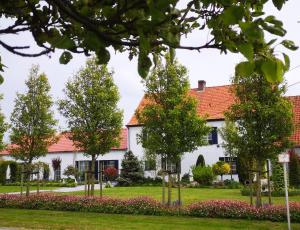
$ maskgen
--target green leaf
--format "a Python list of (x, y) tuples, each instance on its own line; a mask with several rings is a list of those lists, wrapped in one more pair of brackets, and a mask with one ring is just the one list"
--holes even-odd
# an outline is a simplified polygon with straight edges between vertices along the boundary
[(244, 15), (244, 8), (240, 6), (232, 6), (224, 10), (223, 14), (221, 16), (223, 20), (224, 24), (228, 25), (232, 25), (236, 24), (240, 21), (241, 21)]
[(285, 64), (285, 71), (288, 71), (290, 67), (290, 61), (289, 56), (284, 53), (283, 53)]
[(261, 66), (261, 70), (264, 75), (269, 82), (281, 82), (283, 79), (283, 66), (282, 62), (278, 59), (274, 60), (268, 59), (264, 60)]
[(3, 76), (0, 74), (0, 85), (3, 84), (4, 80)]
[(290, 40), (283, 40), (281, 43), (282, 45), (288, 49), (295, 51), (296, 50), (300, 47), (296, 46), (294, 42)]
[(251, 76), (253, 74), (255, 66), (253, 62), (248, 62), (249, 61), (245, 62), (242, 62), (237, 65), (236, 64), (235, 70), (235, 74), (239, 76)]
[(69, 61), (73, 58), (71, 53), (67, 51), (64, 51), (61, 55), (59, 59), (59, 61), (61, 64), (65, 64), (69, 63)]
[(150, 68), (152, 64), (152, 63), (149, 57), (148, 56), (141, 53), (139, 53), (138, 62), (138, 71), (139, 75), (143, 78), (146, 78), (149, 72)]
[(267, 44), (269, 46), (273, 45), (277, 40), (278, 39), (274, 39), (270, 40)]
[(237, 46), (239, 47), (237, 47), (240, 52), (250, 61), (252, 61), (254, 56), (253, 46), (249, 43), (246, 43), (242, 44)]
[(109, 62), (110, 58), (110, 54), (108, 50), (106, 49), (100, 49), (96, 52), (97, 58), (97, 63), (100, 64), (107, 64)]
[(279, 10), (281, 10), (282, 7), (285, 2), (285, 0), (272, 0), (273, 3), (275, 7)]

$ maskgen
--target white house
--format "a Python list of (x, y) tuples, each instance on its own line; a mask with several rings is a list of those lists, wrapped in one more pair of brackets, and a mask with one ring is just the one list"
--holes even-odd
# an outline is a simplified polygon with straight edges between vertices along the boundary
[[(197, 110), (199, 115), (207, 117), (207, 124), (213, 128), (211, 133), (208, 136), (209, 145), (198, 148), (197, 150), (191, 153), (185, 153), (181, 163), (181, 175), (191, 172), (191, 166), (195, 165), (197, 158), (201, 153), (204, 157), (206, 164), (211, 165), (220, 160), (228, 162), (231, 161), (232, 171), (234, 179), (238, 179), (236, 168), (236, 158), (225, 157), (225, 152), (222, 146), (223, 141), (218, 131), (224, 124), (224, 113), (234, 102), (234, 96), (230, 90), (231, 86), (229, 85), (210, 87), (206, 87), (206, 82), (199, 80), (197, 88), (190, 89), (189, 94), (195, 98), (198, 102)], [(134, 114), (127, 125), (128, 131), (128, 149), (130, 150), (142, 160), (144, 156), (144, 150), (140, 143), (137, 142), (137, 135), (142, 131), (142, 125), (138, 123), (136, 116)], [(300, 96), (288, 97), (293, 105), (294, 118), (295, 124), (300, 124)], [(295, 150), (300, 155), (300, 128), (298, 126), (291, 138), (295, 143)], [(145, 96), (141, 101), (137, 109), (138, 110), (142, 110), (147, 103)], [(152, 170), (145, 173), (149, 175), (154, 173)], [(230, 175), (226, 175), (223, 179), (228, 179)]]
[[(72, 141), (69, 138), (69, 133), (61, 133), (58, 138), (58, 142), (52, 145), (48, 148), (48, 152), (45, 157), (41, 157), (34, 162), (40, 161), (45, 163), (49, 165), (50, 171), (50, 179), (54, 179), (54, 176), (64, 178), (63, 173), (66, 168), (70, 165), (74, 166), (78, 168), (80, 172), (86, 171), (91, 161), (91, 157), (86, 155), (80, 150), (75, 148)], [(96, 163), (96, 171), (95, 176), (98, 180), (98, 170), (100, 166), (104, 169), (108, 167), (114, 167), (120, 171), (121, 166), (121, 162), (127, 149), (127, 129), (125, 128), (121, 130), (120, 141), (120, 145), (111, 149), (112, 150), (103, 156), (98, 156)], [(61, 158), (61, 165), (60, 170), (54, 171), (52, 165), (52, 160), (56, 158)], [(8, 151), (4, 149), (0, 154), (4, 160), (13, 160)]]
[[(204, 157), (206, 164), (211, 165), (220, 160), (225, 161), (231, 161), (232, 171), (234, 175), (234, 179), (238, 179), (236, 172), (236, 160), (225, 156), (225, 152), (222, 146), (223, 141), (218, 131), (224, 124), (224, 113), (234, 102), (234, 97), (230, 89), (230, 85), (206, 87), (206, 81), (198, 81), (198, 87), (190, 90), (189, 94), (198, 100), (197, 108), (198, 114), (207, 118), (207, 122), (209, 126), (213, 127), (212, 132), (207, 136), (209, 145), (201, 147), (191, 153), (185, 153), (182, 160), (181, 169), (181, 176), (191, 171), (191, 166), (195, 165), (197, 158), (201, 153)], [(120, 146), (112, 149), (109, 153), (98, 157), (96, 167), (97, 172), (101, 164), (103, 168), (112, 166), (120, 170), (122, 160), (126, 151), (131, 150), (141, 161), (145, 161), (145, 154), (144, 150), (137, 140), (137, 135), (142, 129), (142, 125), (138, 123), (136, 116), (133, 115), (128, 124), (123, 130), (120, 138), (121, 142)], [(67, 132), (59, 135), (59, 141), (55, 144), (49, 147), (47, 155), (37, 160), (49, 164), (50, 168), (50, 178), (54, 179), (54, 173), (51, 160), (58, 157), (62, 159), (60, 172), (56, 172), (61, 176), (68, 165), (72, 165), (77, 167), (82, 172), (88, 168), (91, 158), (86, 156), (82, 151), (75, 148), (72, 141), (68, 137)], [(300, 96), (287, 97), (293, 104), (294, 121), (296, 129), (291, 137), (295, 144), (295, 151), (300, 155)], [(157, 172), (147, 167), (147, 163), (145, 163), (145, 176), (149, 176), (154, 177)], [(6, 160), (12, 159), (8, 151), (1, 151), (0, 156)], [(143, 97), (137, 109), (138, 110), (142, 109), (147, 104), (147, 100)], [(225, 179), (229, 178), (229, 174), (223, 178)], [(95, 178), (99, 179), (97, 173)]]

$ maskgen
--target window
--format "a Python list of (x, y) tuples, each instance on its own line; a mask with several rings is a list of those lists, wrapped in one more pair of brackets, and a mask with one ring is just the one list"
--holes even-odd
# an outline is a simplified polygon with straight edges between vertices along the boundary
[(167, 171), (173, 173), (177, 173), (177, 168), (179, 171), (180, 173), (181, 171), (181, 167), (180, 163), (179, 165), (175, 163), (170, 161), (171, 160), (167, 160), (164, 158), (162, 158), (161, 163), (161, 167), (163, 171)]
[(156, 170), (156, 161), (154, 160), (147, 160), (144, 162), (145, 170), (146, 171)]
[(212, 129), (210, 133), (205, 137), (205, 139), (209, 145), (218, 144), (218, 138), (217, 127), (212, 127)]
[(231, 173), (233, 174), (237, 174), (237, 157), (221, 157), (220, 156), (219, 161), (223, 161), (229, 164), (231, 168)]

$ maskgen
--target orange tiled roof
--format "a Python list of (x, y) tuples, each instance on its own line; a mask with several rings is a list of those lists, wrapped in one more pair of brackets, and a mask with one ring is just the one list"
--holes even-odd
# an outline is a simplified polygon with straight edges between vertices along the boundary
[[(204, 91), (197, 91), (197, 89), (191, 89), (188, 93), (198, 101), (197, 110), (199, 115), (207, 117), (207, 120), (213, 120), (224, 119), (224, 112), (233, 104), (235, 99), (233, 93), (232, 95), (230, 88), (232, 87), (229, 85), (224, 85), (226, 86), (206, 87)], [(149, 100), (143, 97), (137, 109), (138, 110), (142, 110), (143, 107), (149, 103)], [(135, 126), (139, 124), (135, 115), (133, 115), (128, 124), (128, 126)]]
[[(199, 116), (206, 116), (207, 120), (224, 120), (224, 112), (235, 102), (235, 98), (231, 90), (232, 85), (223, 85), (225, 86), (206, 87), (204, 91), (197, 91), (197, 89), (190, 89), (189, 93), (192, 97), (196, 98), (198, 102), (197, 109)], [(294, 120), (296, 127), (294, 134), (291, 136), (291, 140), (295, 142), (296, 146), (300, 146), (300, 96), (291, 96), (287, 98), (292, 102), (293, 106)], [(133, 115), (130, 120), (127, 126), (140, 126), (135, 115)], [(144, 106), (149, 103), (149, 99), (143, 97), (137, 109), (138, 110), (142, 110)]]
[[(58, 142), (48, 147), (48, 153), (55, 153), (72, 152), (81, 151), (73, 145), (73, 141), (69, 139), (69, 133), (66, 132), (64, 133), (59, 134)], [(126, 150), (127, 148), (127, 142), (128, 136), (126, 127), (121, 130), (120, 138), (121, 138), (119, 147), (113, 147), (112, 150)], [(8, 150), (4, 150), (0, 152), (0, 155), (5, 155), (9, 154), (9, 151)]]

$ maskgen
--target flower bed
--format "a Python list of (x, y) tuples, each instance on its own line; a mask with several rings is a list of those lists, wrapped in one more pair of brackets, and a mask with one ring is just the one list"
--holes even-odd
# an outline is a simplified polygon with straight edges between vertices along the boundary
[[(275, 205), (258, 208), (253, 207), (246, 203), (241, 201), (215, 200), (216, 201), (209, 201), (201, 202), (194, 204), (190, 205), (186, 208), (186, 212), (188, 216), (203, 217), (209, 217), (213, 218), (217, 217), (221, 218), (244, 219), (262, 220), (281, 221), (286, 221), (286, 209), (284, 205)], [(295, 222), (300, 222), (300, 203), (292, 202), (291, 201), (290, 206), (291, 220)]]
[[(115, 199), (106, 197), (102, 199), (95, 197), (96, 198), (78, 196), (66, 195), (43, 194), (37, 195), (35, 194), (28, 197), (24, 196), (7, 194), (0, 195), (0, 208), (11, 208), (48, 210), (65, 211), (73, 211), (92, 212), (114, 214), (129, 214), (152, 215), (178, 215), (178, 211), (176, 207), (169, 208), (150, 198), (146, 197), (140, 197), (129, 199)], [(240, 201), (218, 200), (197, 203), (181, 208), (181, 215), (197, 217), (220, 218), (245, 219), (260, 220), (282, 221), (286, 221), (286, 210), (284, 205), (276, 205), (264, 207), (258, 209)], [(291, 220), (294, 222), (300, 222), (300, 203), (291, 202), (290, 204)]]

